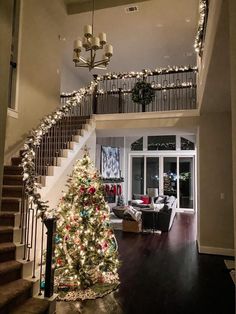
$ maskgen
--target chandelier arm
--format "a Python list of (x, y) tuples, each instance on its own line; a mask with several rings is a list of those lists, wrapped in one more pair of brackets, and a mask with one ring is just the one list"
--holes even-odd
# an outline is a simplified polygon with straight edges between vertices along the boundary
[(102, 60), (94, 62), (94, 65), (97, 66), (104, 64), (108, 64), (109, 63), (108, 60)]
[(88, 62), (84, 57), (80, 56), (79, 59), (81, 62), (88, 64)]
[(89, 67), (88, 64), (78, 63), (74, 65), (76, 66), (74, 67), (79, 67), (88, 68)]

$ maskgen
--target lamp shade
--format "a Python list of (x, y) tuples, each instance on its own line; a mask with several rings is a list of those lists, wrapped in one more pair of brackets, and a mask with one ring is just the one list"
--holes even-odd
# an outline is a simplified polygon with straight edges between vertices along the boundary
[(158, 192), (158, 188), (147, 188), (148, 195), (151, 197), (157, 197), (159, 195)]

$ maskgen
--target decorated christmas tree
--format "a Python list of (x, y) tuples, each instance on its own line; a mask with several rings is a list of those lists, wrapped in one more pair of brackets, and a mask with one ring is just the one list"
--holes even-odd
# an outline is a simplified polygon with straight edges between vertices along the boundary
[(110, 227), (109, 222), (110, 209), (104, 199), (104, 192), (99, 173), (94, 167), (91, 161), (87, 151), (85, 151), (83, 158), (77, 162), (67, 183), (68, 190), (63, 196), (59, 204), (57, 211), (57, 230), (56, 239), (55, 262), (56, 266), (55, 273), (55, 280), (57, 291), (61, 300), (71, 300), (93, 298), (104, 295), (116, 288), (119, 283), (117, 269), (119, 265), (117, 249), (117, 243), (113, 231)]

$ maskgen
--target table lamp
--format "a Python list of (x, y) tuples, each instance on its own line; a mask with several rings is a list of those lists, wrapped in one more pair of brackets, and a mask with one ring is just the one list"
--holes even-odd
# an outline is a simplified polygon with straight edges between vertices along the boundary
[(151, 198), (151, 203), (150, 207), (153, 208), (154, 208), (154, 198), (158, 196), (158, 188), (147, 188), (147, 192), (148, 194)]

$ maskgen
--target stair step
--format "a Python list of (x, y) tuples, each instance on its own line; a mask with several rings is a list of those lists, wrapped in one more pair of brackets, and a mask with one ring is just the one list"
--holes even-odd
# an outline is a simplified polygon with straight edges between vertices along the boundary
[(4, 174), (7, 174), (5, 175), (10, 174), (10, 175), (12, 174), (19, 175), (23, 173), (23, 168), (18, 166), (13, 165), (11, 166), (4, 166)]
[(21, 305), (16, 309), (11, 312), (11, 314), (47, 314), (48, 312), (50, 302), (48, 300), (44, 299), (32, 298), (30, 298), (27, 300)]
[(22, 197), (23, 195), (23, 186), (15, 185), (3, 185), (2, 190), (2, 196), (5, 197), (9, 196), (12, 197)]
[(14, 227), (15, 219), (15, 213), (13, 212), (14, 213), (9, 212), (5, 212), (1, 211), (0, 214), (0, 226), (10, 226)]
[(13, 227), (5, 226), (0, 226), (0, 243), (11, 242), (13, 242)]
[(8, 260), (13, 260), (15, 259), (15, 255), (16, 247), (12, 242), (7, 242), (5, 243), (0, 243), (0, 263), (3, 262), (10, 261)]
[(18, 156), (19, 157), (12, 157), (11, 160), (12, 165), (16, 165), (16, 166), (20, 165), (20, 164), (22, 161), (22, 157)]
[(26, 280), (22, 279), (17, 279), (19, 280), (16, 280), (1, 286), (0, 289), (0, 296), (1, 294), (0, 303), (0, 314), (14, 313), (12, 312), (17, 309), (18, 309), (21, 304), (31, 297), (32, 285), (32, 283)]
[(7, 211), (18, 212), (20, 208), (21, 198), (5, 197), (3, 197), (1, 201), (1, 210), (3, 211)]
[(7, 174), (9, 175), (4, 175), (3, 178), (3, 184), (6, 185), (23, 185), (23, 176), (21, 175), (11, 175)]
[(12, 260), (13, 261), (9, 261), (1, 263), (0, 264), (0, 285), (5, 284), (9, 282), (14, 281), (21, 278), (22, 266), (22, 264), (16, 261)]

